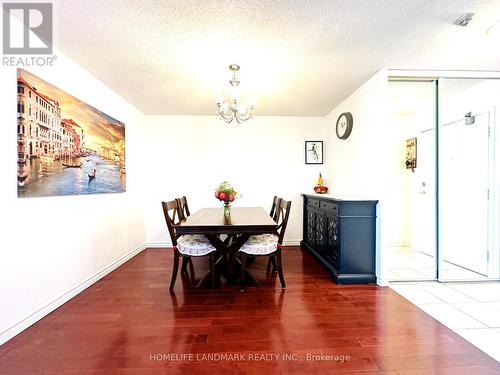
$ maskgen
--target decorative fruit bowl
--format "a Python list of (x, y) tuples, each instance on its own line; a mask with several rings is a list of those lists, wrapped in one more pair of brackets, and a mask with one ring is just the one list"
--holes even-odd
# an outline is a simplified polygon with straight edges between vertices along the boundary
[(314, 187), (314, 191), (319, 194), (323, 194), (327, 192), (328, 191), (328, 187), (321, 185), (317, 185)]

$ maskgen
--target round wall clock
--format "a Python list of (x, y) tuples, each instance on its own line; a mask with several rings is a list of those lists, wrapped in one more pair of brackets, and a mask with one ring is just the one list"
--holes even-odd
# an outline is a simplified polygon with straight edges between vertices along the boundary
[(336, 134), (339, 139), (343, 139), (344, 140), (348, 138), (351, 133), (353, 125), (353, 117), (351, 113), (349, 112), (345, 112), (341, 114), (337, 120), (336, 127)]

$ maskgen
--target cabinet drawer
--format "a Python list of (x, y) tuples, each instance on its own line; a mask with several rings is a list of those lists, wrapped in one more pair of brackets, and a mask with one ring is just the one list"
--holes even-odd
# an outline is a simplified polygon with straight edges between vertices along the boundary
[(338, 215), (339, 213), (339, 206), (337, 203), (331, 202), (321, 201), (320, 204), (320, 208), (323, 210), (327, 211), (328, 213), (332, 213)]
[(320, 208), (320, 201), (315, 199), (308, 199), (307, 204), (315, 208)]

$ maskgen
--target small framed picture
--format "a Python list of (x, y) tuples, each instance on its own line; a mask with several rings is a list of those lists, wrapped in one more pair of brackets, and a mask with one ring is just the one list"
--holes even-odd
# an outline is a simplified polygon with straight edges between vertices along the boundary
[(323, 141), (305, 141), (305, 164), (323, 164), (323, 155), (324, 157), (323, 148)]
[(406, 159), (405, 163), (406, 169), (411, 169), (413, 172), (417, 165), (417, 138), (406, 139)]

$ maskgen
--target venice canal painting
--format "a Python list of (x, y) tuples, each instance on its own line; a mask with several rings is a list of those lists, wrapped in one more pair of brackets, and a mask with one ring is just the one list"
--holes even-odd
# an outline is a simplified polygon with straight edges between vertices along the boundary
[(125, 125), (113, 118), (59, 89), (23, 69), (17, 69), (17, 143), (18, 163), (17, 180), (19, 197), (31, 197), (125, 192)]

